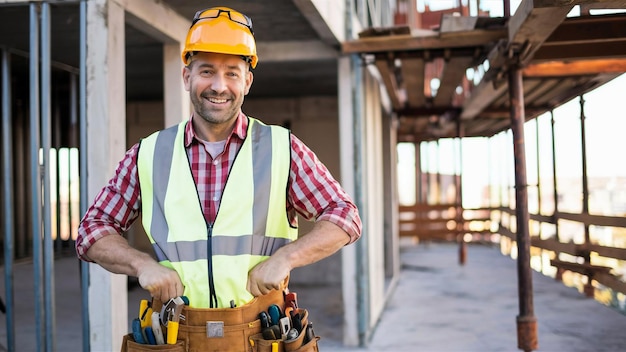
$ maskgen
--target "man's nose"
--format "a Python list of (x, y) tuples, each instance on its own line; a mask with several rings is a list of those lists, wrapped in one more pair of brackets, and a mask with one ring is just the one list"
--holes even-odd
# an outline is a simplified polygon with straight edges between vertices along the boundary
[(211, 83), (211, 89), (219, 93), (225, 91), (227, 86), (226, 82), (226, 78), (222, 75), (215, 75), (212, 80)]

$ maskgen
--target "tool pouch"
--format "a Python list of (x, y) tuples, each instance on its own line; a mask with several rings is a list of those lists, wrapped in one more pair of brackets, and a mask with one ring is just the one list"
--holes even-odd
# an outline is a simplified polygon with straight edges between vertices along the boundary
[(207, 336), (207, 332), (211, 329), (208, 325), (204, 326), (179, 325), (178, 342), (183, 341), (189, 352), (218, 351), (241, 351), (243, 346), (248, 343), (248, 337), (261, 331), (260, 322), (261, 321), (258, 320), (248, 323), (233, 325), (225, 325), (218, 328), (220, 331), (220, 336), (212, 337)]
[(185, 347), (183, 341), (177, 341), (177, 343), (173, 345), (156, 345), (140, 344), (135, 342), (132, 334), (128, 334), (124, 336), (122, 344), (121, 352), (135, 352), (156, 351), (179, 352), (185, 352)]
[[(179, 323), (177, 339), (178, 343), (182, 343), (185, 352), (211, 352), (215, 351), (226, 352), (242, 352), (248, 349), (250, 336), (261, 332), (261, 323), (258, 318), (258, 314), (272, 304), (284, 305), (283, 291), (275, 290), (266, 295), (257, 297), (247, 304), (240, 307), (230, 308), (193, 308), (188, 306), (184, 307), (181, 314), (186, 318)], [(151, 306), (157, 311), (161, 310), (162, 303), (154, 299)], [(162, 327), (164, 335), (167, 336), (167, 327)]]
[[(122, 352), (157, 351), (186, 352), (241, 352), (245, 351), (260, 352), (272, 352), (272, 342), (276, 343), (280, 352), (303, 352), (318, 351), (317, 342), (320, 338), (311, 334), (306, 338), (306, 328), (308, 321), (308, 311), (304, 309), (296, 309), (301, 317), (302, 330), (295, 339), (286, 341), (282, 339), (276, 340), (264, 340), (259, 313), (265, 310), (271, 305), (285, 306), (285, 298), (282, 291), (275, 290), (266, 295), (258, 297), (249, 303), (240, 307), (210, 309), (212, 308), (194, 308), (186, 306), (182, 309), (181, 318), (178, 328), (177, 341), (175, 345), (152, 345), (136, 343), (131, 333), (123, 337)], [(154, 298), (151, 305), (154, 311), (161, 311), (162, 303)], [(167, 337), (167, 326), (162, 325), (163, 336)]]
[(264, 339), (263, 334), (259, 333), (250, 336), (251, 352), (272, 352), (272, 345), (277, 344), (279, 352), (319, 352), (318, 344), (319, 336), (316, 336), (305, 344), (304, 342), (306, 334), (305, 333), (308, 320), (308, 311), (305, 309), (298, 309), (298, 311), (303, 313), (302, 324), (302, 331), (299, 332), (298, 337), (292, 340), (279, 339), (275, 340), (268, 340)]
[(256, 334), (250, 337), (253, 352), (272, 352), (272, 347), (273, 343), (277, 344), (279, 352), (319, 352), (318, 341), (321, 337), (317, 336), (312, 340), (303, 345), (304, 335), (301, 336), (297, 339), (291, 341), (277, 340), (264, 340), (262, 334)]

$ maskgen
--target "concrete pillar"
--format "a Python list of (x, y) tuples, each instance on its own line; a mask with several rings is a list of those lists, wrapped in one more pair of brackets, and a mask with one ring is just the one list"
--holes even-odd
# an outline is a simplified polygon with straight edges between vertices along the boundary
[[(125, 10), (113, 0), (92, 0), (87, 2), (87, 53), (86, 57), (87, 75), (87, 168), (88, 172), (87, 176), (87, 199), (92, 200), (113, 174), (116, 166), (126, 150), (125, 135)], [(97, 265), (89, 264), (90, 281), (88, 290), (89, 302), (90, 345), (92, 351), (120, 351), (122, 338), (128, 332), (127, 299), (127, 276), (112, 274)]]
[(382, 154), (388, 158), (383, 157), (383, 193), (384, 215), (384, 223), (385, 245), (384, 249), (385, 267), (385, 276), (388, 278), (393, 278), (400, 273), (399, 242), (399, 222), (398, 205), (399, 207), (397, 184), (397, 119), (389, 113), (385, 113), (382, 117), (383, 121), (383, 133)]
[(165, 127), (169, 127), (189, 118), (190, 114), (190, 101), (188, 93), (184, 88), (182, 76), (182, 70), (184, 65), (181, 58), (181, 53), (184, 47), (184, 42), (179, 43), (167, 43), (163, 45), (164, 79), (164, 93)]
[(147, 0), (111, 0), (118, 2), (126, 12), (126, 23), (147, 35), (163, 43), (164, 103), (164, 127), (168, 127), (188, 118), (190, 111), (189, 98), (184, 89), (182, 78), (182, 70), (183, 66), (181, 55), (187, 32), (191, 24), (191, 18), (185, 18), (168, 6), (164, 5), (161, 1)]
[[(339, 115), (340, 151), (341, 184), (348, 194), (355, 196), (355, 187), (354, 152), (354, 139), (352, 101), (351, 66), (349, 57), (345, 57), (338, 60), (338, 97)], [(342, 248), (342, 290), (344, 306), (343, 343), (347, 346), (357, 346), (359, 343), (357, 277), (356, 257), (357, 253), (355, 244)]]

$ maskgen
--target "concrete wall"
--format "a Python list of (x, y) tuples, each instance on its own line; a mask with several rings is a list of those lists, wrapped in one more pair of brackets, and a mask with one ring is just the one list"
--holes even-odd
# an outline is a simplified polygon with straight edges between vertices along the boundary
[[(339, 137), (337, 97), (305, 97), (303, 98), (250, 100), (246, 100), (243, 107), (244, 112), (269, 124), (282, 124), (288, 122), (293, 133), (311, 148), (325, 165), (336, 179), (341, 182), (339, 155)], [(323, 284), (336, 284), (341, 282), (341, 259), (339, 253), (304, 268), (298, 268), (292, 272), (291, 282), (296, 283)], [(307, 233), (312, 227), (312, 223), (300, 218), (300, 234)]]
[[(152, 133), (165, 128), (164, 107), (163, 102), (158, 101), (150, 102), (129, 102), (126, 107), (127, 126), (126, 127), (126, 141), (127, 149), (139, 142), (141, 138), (146, 137)], [(142, 226), (140, 217), (127, 232), (127, 237), (131, 245), (154, 256), (154, 252)]]

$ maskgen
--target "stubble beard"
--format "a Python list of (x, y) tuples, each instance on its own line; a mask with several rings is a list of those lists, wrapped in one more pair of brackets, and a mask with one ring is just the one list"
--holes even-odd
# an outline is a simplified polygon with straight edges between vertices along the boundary
[[(241, 105), (237, 99), (230, 100), (232, 96), (221, 97), (208, 93), (203, 93), (199, 95), (194, 91), (191, 95), (191, 100), (194, 107), (194, 111), (205, 121), (211, 124), (221, 124), (232, 120), (237, 116)], [(223, 110), (213, 109), (207, 99), (211, 97), (221, 99), (229, 99), (230, 106)]]

